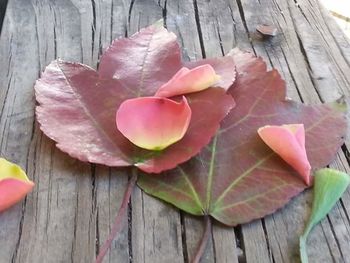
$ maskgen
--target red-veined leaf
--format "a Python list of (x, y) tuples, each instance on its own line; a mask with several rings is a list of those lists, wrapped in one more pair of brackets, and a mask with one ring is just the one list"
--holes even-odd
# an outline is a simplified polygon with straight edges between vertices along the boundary
[[(57, 60), (50, 64), (35, 85), (36, 97), (39, 104), (36, 110), (37, 119), (43, 132), (49, 137), (57, 142), (57, 147), (72, 156), (81, 160), (111, 166), (126, 166), (135, 165), (147, 172), (156, 173), (173, 168), (178, 164), (186, 161), (199, 152), (201, 148), (208, 144), (219, 126), (219, 122), (223, 119), (234, 105), (232, 97), (226, 94), (224, 89), (212, 88), (186, 96), (192, 111), (192, 116), (188, 130), (183, 139), (161, 151), (150, 151), (139, 148), (128, 141), (117, 129), (115, 121), (116, 112), (121, 103), (127, 99), (145, 96), (153, 96), (161, 85), (165, 83), (183, 66), (181, 61), (179, 48), (174, 34), (169, 32), (158, 23), (140, 31), (128, 39), (122, 39), (114, 41), (101, 58), (100, 66), (98, 71), (80, 63), (70, 63)], [(226, 71), (223, 79), (226, 85), (232, 84), (235, 74), (233, 60), (218, 58), (213, 65), (214, 69), (218, 68), (218, 73)]]
[(277, 70), (267, 71), (265, 63), (259, 58), (255, 58), (251, 54), (242, 52), (236, 50), (233, 54), (237, 68), (237, 78), (234, 88), (229, 90), (236, 101), (237, 105), (225, 119), (210, 146), (206, 147), (201, 153), (190, 161), (163, 175), (153, 176), (143, 175), (139, 180), (138, 185), (145, 191), (150, 194), (166, 201), (189, 213), (196, 215), (210, 215), (226, 225), (235, 225), (247, 222), (265, 216), (286, 204), (289, 200), (307, 187), (294, 170), (271, 150), (259, 137), (257, 132), (258, 128), (267, 125), (277, 125), (297, 123), (304, 123), (306, 132), (306, 149), (311, 165), (315, 169), (326, 165), (331, 162), (344, 140), (347, 125), (344, 115), (347, 106), (342, 102), (322, 105), (308, 106), (285, 99), (286, 95), (285, 83), (281, 78)]
[(175, 73), (182, 67), (181, 55), (181, 51), (176, 39), (175, 34), (167, 31), (162, 25), (162, 21), (158, 21), (157, 23), (141, 30), (135, 34), (128, 38), (116, 39), (106, 50), (101, 57), (100, 64), (98, 70), (100, 78), (108, 79), (112, 78), (120, 80), (124, 86), (134, 91), (136, 96), (150, 96), (154, 95), (158, 88), (172, 78)]

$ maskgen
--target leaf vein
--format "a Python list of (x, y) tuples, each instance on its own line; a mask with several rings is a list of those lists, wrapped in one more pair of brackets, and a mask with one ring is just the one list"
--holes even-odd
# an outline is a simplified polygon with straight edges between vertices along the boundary
[(273, 152), (271, 153), (260, 160), (258, 162), (248, 169), (233, 181), (218, 198), (214, 204), (213, 207), (214, 207), (234, 188), (234, 186), (238, 184), (242, 179), (248, 175), (255, 169), (265, 162), (266, 161), (272, 156), (275, 154)]

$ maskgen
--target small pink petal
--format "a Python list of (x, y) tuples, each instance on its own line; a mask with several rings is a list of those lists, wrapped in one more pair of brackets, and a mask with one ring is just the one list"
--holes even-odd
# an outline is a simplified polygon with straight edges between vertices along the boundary
[(15, 179), (10, 178), (8, 179), (4, 179), (0, 181), (0, 212), (1, 212), (7, 209), (20, 201), (33, 189), (34, 185), (34, 183), (30, 181), (26, 181)]
[(170, 80), (159, 88), (155, 95), (159, 97), (168, 97), (201, 91), (210, 87), (214, 85), (221, 78), (215, 72), (212, 66), (208, 64), (206, 64), (194, 68), (190, 70), (190, 69), (184, 67), (179, 70)]
[(285, 161), (295, 169), (299, 173), (306, 184), (309, 185), (310, 183), (310, 175), (311, 167), (306, 154), (305, 143), (305, 132), (303, 124), (288, 124), (290, 125), (272, 126), (265, 126), (258, 129), (258, 133), (264, 142)]
[(24, 171), (17, 165), (8, 161), (4, 158), (0, 158), (0, 212), (1, 212), (15, 204), (24, 198), (26, 194), (30, 192), (34, 186), (34, 183), (30, 181)]
[(183, 97), (181, 102), (177, 102), (166, 98), (156, 97), (143, 97), (124, 101), (119, 108), (116, 115), (116, 121), (118, 130), (129, 140), (136, 145), (142, 148), (150, 150), (161, 150), (178, 141), (183, 138), (188, 128), (191, 117), (191, 110), (185, 97)]

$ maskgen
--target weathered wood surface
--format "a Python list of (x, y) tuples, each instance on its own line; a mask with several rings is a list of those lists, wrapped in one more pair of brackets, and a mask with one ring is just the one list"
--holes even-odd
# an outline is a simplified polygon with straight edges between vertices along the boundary
[[(0, 215), (0, 262), (92, 262), (102, 243), (107, 237), (112, 221), (119, 206), (127, 179), (127, 171), (82, 163), (60, 152), (39, 130), (34, 115), (33, 84), (47, 64), (57, 57), (67, 60), (80, 61), (96, 68), (101, 51), (115, 38), (129, 35), (161, 18), (165, 19), (167, 27), (177, 34), (183, 49), (184, 58), (188, 60), (221, 55), (236, 46), (253, 51), (279, 70), (288, 83), (288, 96), (306, 103), (316, 103), (334, 100), (342, 94), (350, 96), (350, 43), (316, 0), (173, 0), (9, 0), (0, 38), (0, 110), (1, 155), (21, 165), (36, 184), (34, 191), (20, 204)], [(187, 262), (192, 258), (203, 229), (201, 220), (187, 215), (135, 189), (125, 222), (125, 228), (114, 242), (105, 262)], [(308, 191), (293, 200), (283, 209), (270, 216), (233, 229), (216, 224), (202, 262), (248, 262), (298, 262), (298, 237), (308, 216), (312, 193)], [(348, 191), (330, 214), (315, 230), (310, 236), (309, 249), (310, 262), (350, 262), (350, 191)], [(269, 40), (262, 40), (255, 32), (256, 25), (261, 23), (272, 23), (278, 27), (279, 35)], [(349, 172), (349, 138), (331, 166)]]

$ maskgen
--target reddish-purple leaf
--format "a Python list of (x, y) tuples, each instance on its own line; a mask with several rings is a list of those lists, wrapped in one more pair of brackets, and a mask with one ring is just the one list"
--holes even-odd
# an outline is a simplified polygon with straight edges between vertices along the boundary
[[(193, 156), (197, 154), (204, 145), (207, 145), (212, 137), (219, 128), (219, 120), (223, 119), (234, 105), (234, 102), (231, 96), (227, 95), (222, 88), (211, 88), (201, 92), (191, 94), (187, 96), (192, 112), (192, 119), (187, 132), (181, 141), (172, 145), (164, 150), (164, 154), (159, 155), (144, 161), (136, 164), (141, 170), (151, 173), (152, 172), (158, 173), (162, 171), (162, 167), (170, 167), (175, 168), (177, 164), (184, 162), (184, 157), (188, 157), (187, 161)], [(220, 107), (218, 107), (218, 103), (220, 103)]]
[(217, 133), (210, 146), (206, 147), (201, 153), (190, 161), (169, 172), (165, 175), (153, 176), (143, 175), (139, 180), (138, 185), (148, 193), (164, 200), (191, 214), (198, 215), (210, 215), (226, 225), (235, 225), (247, 222), (265, 216), (286, 204), (289, 200), (307, 187), (298, 175), (295, 170), (274, 153), (259, 137), (257, 132), (258, 128), (267, 125), (277, 125), (297, 123), (304, 123), (306, 132), (306, 149), (311, 165), (315, 169), (326, 165), (331, 162), (344, 140), (347, 125), (344, 115), (346, 105), (342, 102), (322, 105), (308, 106), (285, 99), (286, 95), (285, 83), (276, 70), (267, 72), (265, 63), (260, 59), (236, 50), (233, 54), (237, 68), (238, 76), (234, 87), (229, 91), (236, 101), (237, 105), (224, 120), (221, 128)]
[[(116, 40), (101, 58), (100, 68), (97, 72), (88, 66), (77, 63), (69, 63), (58, 60), (51, 63), (37, 82), (35, 86), (36, 98), (39, 104), (36, 110), (38, 121), (43, 132), (49, 137), (57, 142), (57, 147), (72, 156), (81, 160), (111, 166), (126, 166), (135, 165), (147, 172), (156, 173), (173, 168), (178, 164), (186, 161), (199, 152), (210, 140), (215, 133), (221, 121), (235, 104), (232, 97), (226, 94), (223, 89), (213, 88), (186, 96), (192, 111), (192, 116), (188, 130), (183, 139), (161, 151), (150, 151), (139, 148), (128, 141), (117, 129), (115, 121), (116, 112), (121, 103), (127, 99), (154, 95), (159, 87), (166, 82), (183, 66), (180, 57), (180, 52), (175, 36), (157, 24), (144, 29), (128, 39)], [(228, 66), (232, 71), (230, 76), (227, 72), (224, 78), (225, 84), (231, 83), (235, 76), (233, 58), (230, 63), (228, 59), (217, 59), (214, 67), (223, 70), (221, 64)]]
[(100, 77), (108, 79), (112, 78), (121, 80), (123, 85), (134, 91), (136, 96), (151, 96), (155, 94), (158, 88), (172, 78), (175, 73), (182, 67), (181, 55), (181, 51), (176, 39), (175, 34), (167, 31), (162, 25), (161, 20), (155, 24), (145, 28), (128, 38), (116, 39), (107, 49), (102, 56), (98, 71)]

